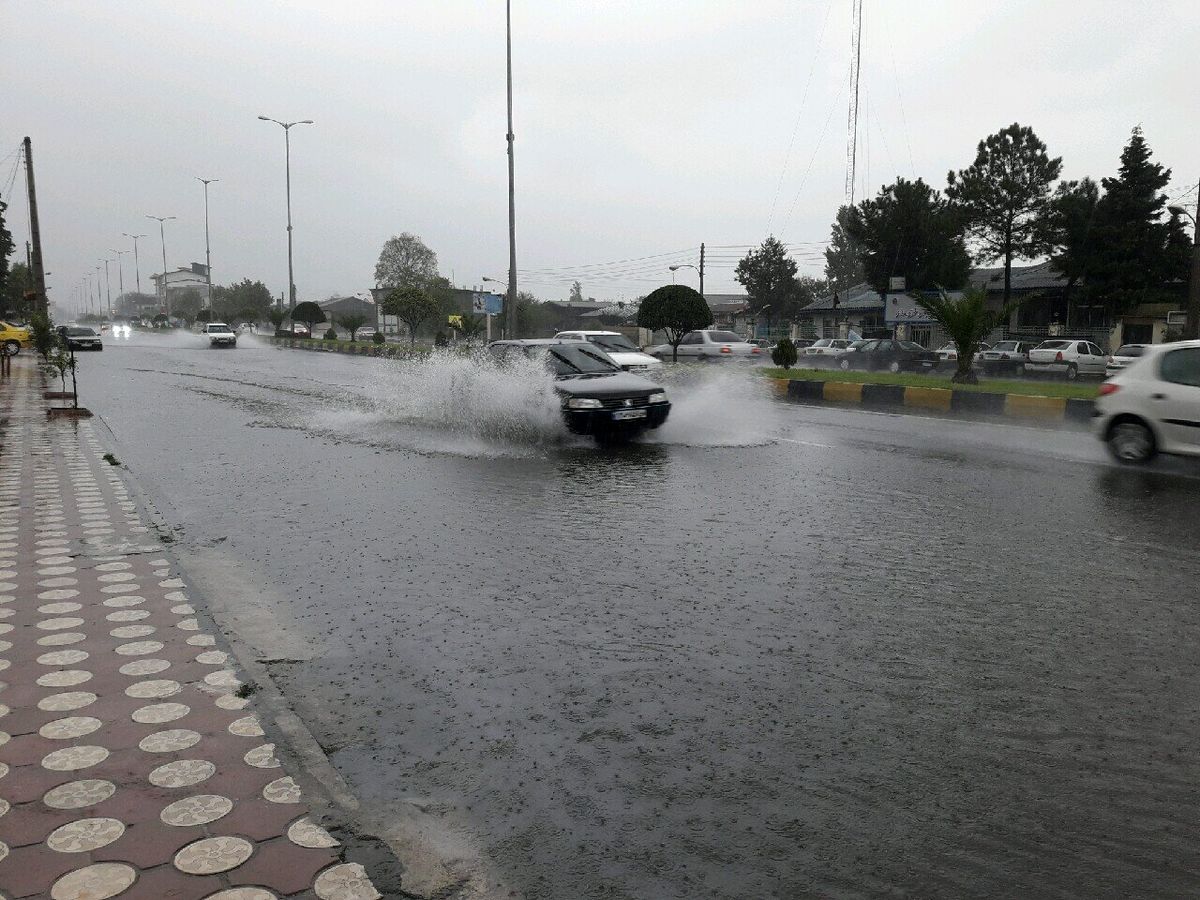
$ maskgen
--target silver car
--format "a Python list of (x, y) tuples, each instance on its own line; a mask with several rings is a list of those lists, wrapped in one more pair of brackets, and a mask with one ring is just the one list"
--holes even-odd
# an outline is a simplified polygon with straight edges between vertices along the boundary
[(1071, 381), (1080, 376), (1089, 376), (1104, 377), (1108, 357), (1098, 346), (1086, 340), (1052, 339), (1043, 342), (1029, 352), (1029, 356), (1025, 366), (1026, 373), (1035, 374), (1054, 374), (1061, 375)]
[[(678, 349), (679, 359), (710, 361), (725, 359), (756, 360), (766, 356), (760, 347), (754, 345), (733, 332), (707, 329), (689, 332), (683, 337)], [(670, 344), (661, 344), (648, 349), (649, 355), (665, 360), (672, 358), (672, 349)]]

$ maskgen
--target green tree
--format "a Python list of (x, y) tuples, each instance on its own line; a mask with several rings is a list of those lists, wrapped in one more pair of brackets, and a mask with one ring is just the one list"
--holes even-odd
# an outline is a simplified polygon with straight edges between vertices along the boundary
[(204, 301), (199, 291), (194, 288), (189, 288), (172, 297), (171, 302), (171, 311), (173, 316), (189, 320), (194, 320), (197, 314), (204, 306)]
[(353, 343), (356, 339), (356, 332), (359, 328), (367, 323), (368, 317), (364, 315), (356, 313), (346, 313), (337, 316), (337, 324), (349, 331), (349, 340)]
[(247, 278), (227, 286), (213, 286), (213, 310), (221, 321), (232, 322), (237, 319), (254, 322), (264, 321), (274, 302), (270, 292), (264, 283)]
[(58, 343), (51, 321), (46, 313), (41, 311), (34, 311), (30, 316), (29, 321), (32, 345), (36, 352), (42, 356), (43, 360), (48, 361), (51, 353)]
[(960, 298), (952, 298), (942, 288), (934, 294), (914, 294), (914, 299), (942, 328), (957, 348), (957, 370), (951, 381), (958, 383), (976, 384), (977, 379), (971, 367), (975, 355), (979, 352), (981, 343), (993, 330), (1004, 325), (1020, 302), (1012, 302), (997, 310), (987, 308), (987, 290), (970, 288), (965, 290)]
[(465, 313), (460, 316), (461, 324), (458, 330), (463, 338), (468, 341), (472, 340), (485, 330), (486, 324), (486, 319), (484, 315), (480, 314)]
[(1050, 196), (1050, 187), (1062, 170), (1061, 158), (1049, 158), (1045, 145), (1029, 127), (1014, 123), (979, 142), (975, 160), (969, 168), (948, 174), (947, 198), (955, 205), (977, 248), (976, 257), (981, 264), (1001, 258), (1004, 268), (1004, 303), (1011, 298), (1011, 267), (1014, 258), (1031, 259), (1044, 253), (1044, 221)]
[(573, 283), (570, 289), (569, 298), (569, 302), (582, 302), (584, 298), (580, 281), (576, 280)]
[(271, 323), (277, 337), (282, 329), (283, 322), (287, 319), (287, 314), (284, 310), (273, 307), (267, 311), (267, 318)]
[(860, 244), (862, 262), (867, 281), (881, 293), (888, 289), (889, 277), (904, 276), (908, 289), (960, 288), (966, 282), (970, 264), (957, 215), (945, 199), (919, 178), (912, 182), (899, 177), (894, 184), (884, 187), (876, 197), (864, 201), (851, 209), (846, 218), (845, 228), (848, 235)]
[(437, 255), (416, 235), (405, 232), (387, 240), (382, 248), (375, 269), (375, 279), (378, 287), (392, 289), (406, 287), (427, 289), (438, 275)]
[(1049, 252), (1052, 265), (1067, 279), (1066, 295), (1069, 302), (1077, 285), (1084, 282), (1096, 254), (1103, 251), (1096, 246), (1094, 231), (1100, 194), (1098, 185), (1088, 177), (1077, 181), (1066, 181), (1059, 184), (1049, 202), (1046, 215), (1043, 220), (1044, 233), (1042, 239)]
[(417, 330), (421, 325), (437, 316), (441, 310), (441, 305), (428, 290), (416, 286), (410, 285), (392, 289), (384, 299), (383, 310), (386, 314), (395, 316), (407, 326), (410, 334), (410, 346), (415, 345)]
[(549, 336), (555, 329), (556, 313), (541, 300), (529, 292), (519, 291), (517, 297), (517, 325), (519, 334), (532, 337)]
[(735, 278), (747, 291), (750, 311), (766, 318), (769, 328), (773, 317), (785, 317), (791, 313), (796, 299), (796, 262), (792, 260), (783, 244), (772, 235), (765, 239), (757, 250), (752, 250), (736, 265)]
[(15, 249), (14, 241), (5, 221), (5, 213), (8, 205), (0, 198), (0, 299), (7, 299), (9, 295), (8, 283), (10, 275), (9, 260)]
[(290, 316), (293, 322), (304, 323), (308, 328), (310, 336), (314, 325), (325, 322), (327, 318), (323, 309), (315, 301), (305, 301), (296, 305), (292, 310)]
[(663, 331), (672, 349), (672, 360), (677, 361), (678, 346), (687, 332), (708, 327), (713, 321), (712, 312), (702, 296), (687, 285), (673, 284), (663, 286), (653, 291), (642, 300), (638, 312), (637, 323), (639, 327), (655, 331)]
[(797, 363), (798, 359), (798, 353), (796, 348), (792, 341), (788, 338), (782, 338), (771, 352), (771, 357), (776, 366), (780, 366), (786, 370)]
[(1095, 244), (1100, 250), (1095, 254), (1089, 272), (1090, 296), (1104, 304), (1111, 314), (1118, 314), (1139, 303), (1164, 299), (1163, 285), (1177, 274), (1171, 271), (1172, 258), (1168, 246), (1170, 224), (1161, 220), (1168, 200), (1162, 192), (1171, 179), (1171, 171), (1151, 160), (1152, 154), (1139, 127), (1133, 130), (1130, 140), (1123, 150), (1117, 176), (1102, 179), (1104, 193), (1096, 207)]
[(847, 206), (841, 206), (832, 227), (830, 241), (825, 251), (825, 276), (831, 290), (843, 293), (866, 279), (861, 259), (862, 249), (860, 245), (846, 230), (846, 225), (852, 210)]
[(19, 319), (27, 319), (32, 312), (31, 305), (26, 295), (34, 291), (32, 272), (24, 262), (18, 262), (11, 265), (3, 287), (0, 291), (0, 313), (12, 316)]

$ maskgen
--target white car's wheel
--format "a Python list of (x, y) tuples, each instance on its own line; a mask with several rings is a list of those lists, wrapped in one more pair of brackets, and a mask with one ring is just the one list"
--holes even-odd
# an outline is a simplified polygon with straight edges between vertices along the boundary
[(1078, 377), (1078, 370), (1075, 364), (1068, 365), (1065, 376), (1068, 381), (1075, 381)]
[(889, 373), (898, 374), (901, 370), (901, 364), (898, 360), (894, 360), (889, 363), (888, 368)]
[(1135, 420), (1125, 420), (1110, 428), (1106, 444), (1114, 458), (1121, 463), (1132, 464), (1148, 461), (1156, 455), (1157, 449), (1153, 434), (1143, 422)]
[(848, 371), (850, 368), (850, 363), (848, 359), (842, 359), (837, 362), (839, 368), (844, 371)]

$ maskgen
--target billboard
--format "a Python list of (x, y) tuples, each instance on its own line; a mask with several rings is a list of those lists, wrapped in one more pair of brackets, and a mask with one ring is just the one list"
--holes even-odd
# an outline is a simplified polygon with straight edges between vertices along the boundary
[(502, 312), (503, 304), (503, 297), (497, 294), (484, 292), (477, 292), (472, 295), (472, 313), (479, 314), (497, 315)]

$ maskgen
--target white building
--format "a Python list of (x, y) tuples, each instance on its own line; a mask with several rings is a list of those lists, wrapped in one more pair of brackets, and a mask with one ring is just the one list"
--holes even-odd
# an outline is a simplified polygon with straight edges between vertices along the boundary
[[(187, 290), (196, 290), (200, 295), (206, 307), (210, 305), (208, 301), (207, 268), (203, 263), (193, 263), (188, 267), (183, 267), (166, 273), (166, 289), (171, 300), (175, 299)], [(163, 274), (153, 274), (150, 278), (154, 281), (156, 295), (161, 298), (163, 294)]]

